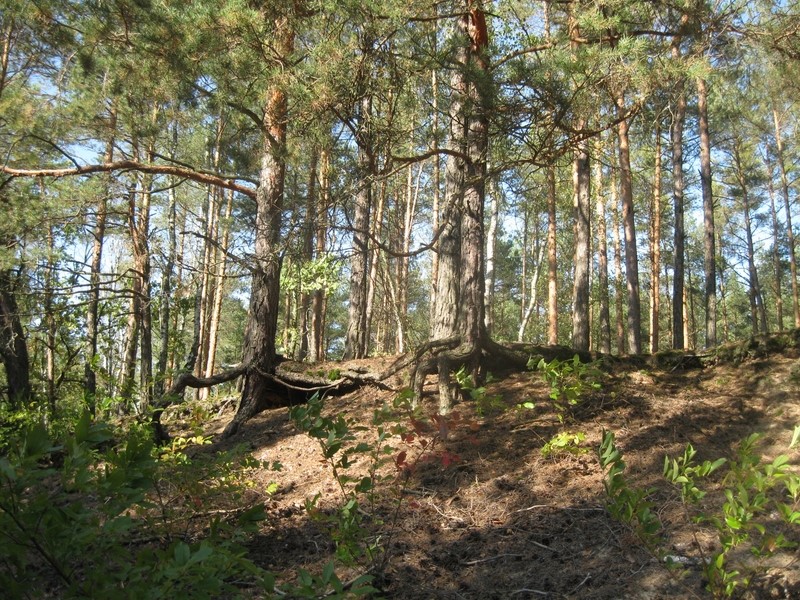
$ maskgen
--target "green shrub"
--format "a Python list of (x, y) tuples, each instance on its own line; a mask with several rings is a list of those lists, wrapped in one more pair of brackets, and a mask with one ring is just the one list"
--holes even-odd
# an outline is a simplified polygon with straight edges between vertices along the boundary
[(589, 391), (600, 389), (599, 379), (603, 376), (596, 362), (582, 363), (577, 353), (572, 360), (562, 361), (556, 358), (548, 362), (541, 358), (537, 361), (535, 356), (528, 361), (528, 368), (535, 368), (542, 373), (543, 377), (550, 387), (549, 397), (552, 399), (559, 416), (561, 422), (571, 409), (580, 402), (581, 398)]

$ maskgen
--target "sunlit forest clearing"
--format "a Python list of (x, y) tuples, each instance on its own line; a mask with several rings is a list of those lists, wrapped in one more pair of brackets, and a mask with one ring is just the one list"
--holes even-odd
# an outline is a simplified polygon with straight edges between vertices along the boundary
[(59, 597), (788, 598), (800, 596), (797, 568), (800, 476), (797, 470), (800, 303), (796, 257), (800, 13), (794, 3), (684, 0), (445, 1), (235, 0), (6, 0), (0, 8), (0, 357), (0, 587), (11, 598)]

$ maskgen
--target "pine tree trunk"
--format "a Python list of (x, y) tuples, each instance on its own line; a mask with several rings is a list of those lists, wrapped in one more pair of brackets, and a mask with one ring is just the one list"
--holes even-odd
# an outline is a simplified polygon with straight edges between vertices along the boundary
[(555, 166), (550, 163), (547, 167), (547, 194), (548, 228), (547, 238), (548, 272), (548, 345), (558, 345), (558, 273), (557, 250), (557, 220), (556, 203), (557, 203)]
[[(211, 377), (215, 372), (216, 357), (221, 316), (227, 270), (227, 252), (230, 239), (230, 227), (232, 212), (234, 192), (230, 189), (228, 192), (219, 251), (217, 252), (214, 296), (214, 301), (211, 309), (208, 334), (208, 349), (205, 368), (205, 377)], [(202, 397), (207, 396), (207, 392), (210, 388), (202, 388), (206, 393)]]
[(682, 88), (678, 93), (671, 130), (673, 185), (674, 237), (673, 290), (673, 306), (672, 310), (673, 326), (673, 349), (684, 350), (685, 344), (683, 322), (684, 308), (683, 304), (685, 280), (685, 266), (684, 185), (683, 162), (683, 132), (686, 108), (686, 98)]
[[(770, 212), (772, 223), (773, 232), (772, 249), (772, 258), (774, 274), (774, 288), (775, 294), (776, 316), (778, 331), (783, 332), (785, 329), (784, 319), (783, 300), (782, 269), (780, 255), (780, 229), (776, 207), (775, 195), (775, 191), (772, 178), (768, 176), (767, 181), (768, 192), (770, 200)], [(772, 174), (772, 166), (767, 159), (767, 167), (768, 173)]]
[(650, 263), (651, 279), (650, 302), (650, 349), (651, 353), (659, 352), (660, 334), (660, 300), (661, 250), (661, 196), (662, 172), (661, 127), (657, 122), (655, 133), (655, 160), (653, 186), (653, 193), (650, 218)]
[[(317, 200), (316, 195), (316, 187), (318, 152), (315, 147), (311, 153), (309, 164), (309, 173), (305, 212), (305, 221), (302, 228), (303, 233), (302, 254), (302, 260), (307, 263), (314, 259), (314, 237), (317, 226), (316, 221)], [(298, 323), (299, 340), (295, 360), (304, 361), (308, 357), (311, 334), (309, 325), (311, 321), (310, 309), (311, 305), (311, 294), (306, 290), (301, 288), (300, 295)]]
[(351, 264), (350, 291), (348, 313), (348, 323), (345, 341), (344, 360), (363, 358), (367, 356), (369, 335), (367, 328), (368, 275), (370, 270), (369, 234), (370, 220), (370, 213), (372, 206), (372, 185), (371, 178), (374, 171), (370, 157), (372, 150), (369, 129), (369, 121), (372, 108), (370, 95), (365, 95), (360, 106), (358, 141), (358, 165), (359, 187), (355, 200), (355, 212), (353, 222), (353, 244), (354, 250)]
[(789, 245), (789, 254), (793, 307), (795, 327), (800, 328), (800, 292), (798, 288), (798, 276), (795, 239), (793, 231), (792, 214), (790, 207), (789, 181), (785, 161), (784, 151), (780, 120), (777, 110), (773, 108), (774, 133), (776, 144), (778, 165), (781, 178), (781, 188), (784, 201), (787, 234)]
[[(441, 161), (438, 154), (439, 146), (438, 138), (439, 126), (438, 85), (438, 74), (434, 68), (431, 75), (432, 95), (432, 128), (433, 132), (431, 148), (434, 154), (432, 159), (433, 163), (432, 201), (431, 218), (431, 227), (434, 234), (439, 231), (440, 221), (440, 198), (441, 176)], [(429, 310), (431, 322), (434, 320), (437, 295), (437, 289), (436, 284), (438, 277), (439, 261), (438, 240), (431, 255), (431, 267), (430, 306)]]
[(617, 115), (620, 121), (617, 128), (619, 156), (619, 179), (625, 242), (625, 260), (628, 306), (627, 322), (629, 351), (633, 354), (641, 354), (641, 317), (638, 263), (633, 196), (633, 188), (629, 144), (629, 122), (625, 115), (625, 104), (624, 97), (620, 94), (616, 96)]
[(717, 343), (716, 274), (716, 258), (714, 208), (711, 163), (711, 150), (709, 128), (706, 81), (702, 78), (697, 78), (698, 106), (698, 122), (700, 138), (700, 175), (703, 201), (704, 243), (704, 294), (703, 301), (705, 316), (705, 348), (715, 347)]
[(494, 302), (496, 277), (495, 270), (495, 256), (497, 241), (497, 234), (499, 211), (499, 196), (500, 192), (499, 188), (496, 184), (492, 186), (492, 191), (489, 195), (489, 227), (487, 235), (486, 254), (486, 284), (484, 304), (485, 306), (485, 327), (487, 335), (492, 336), (494, 321)]
[[(320, 153), (320, 191), (316, 211), (315, 258), (320, 261), (326, 252), (327, 221), (327, 213), (329, 198), (329, 152), (323, 149)], [(325, 291), (318, 289), (313, 292), (311, 312), (311, 320), (309, 348), (310, 352), (310, 360), (315, 363), (325, 359), (324, 335)]]
[[(573, 173), (573, 204), (575, 223), (575, 265), (572, 304), (572, 322), (573, 326), (572, 345), (577, 350), (588, 351), (590, 342), (589, 337), (589, 300), (590, 282), (589, 273), (590, 251), (590, 185), (591, 175), (587, 140), (582, 140), (574, 152)], [(580, 122), (576, 129), (583, 129), (586, 123)]]
[[(96, 416), (97, 377), (95, 369), (98, 358), (99, 314), (100, 288), (103, 252), (105, 240), (105, 233), (107, 218), (107, 194), (103, 194), (97, 204), (93, 233), (92, 254), (90, 265), (90, 275), (88, 300), (87, 304), (86, 341), (87, 345), (84, 369), (84, 398), (92, 415)], [(112, 108), (109, 114), (109, 128), (110, 134), (104, 154), (104, 160), (108, 163), (113, 162), (114, 144), (116, 125), (116, 111)], [(106, 192), (110, 191), (110, 183), (106, 186)]]
[[(275, 346), (278, 322), (281, 262), (280, 253), (281, 214), (283, 202), (286, 168), (285, 164), (288, 104), (286, 91), (276, 83), (268, 91), (263, 126), (268, 134), (264, 136), (256, 200), (256, 222), (254, 264), (249, 311), (245, 331), (243, 354), (243, 364), (247, 367), (241, 399), (236, 415), (223, 432), (223, 437), (227, 438), (237, 433), (244, 422), (257, 413), (272, 405), (274, 396), (270, 392), (270, 376), (275, 367), (276, 351)], [(282, 57), (291, 54), (294, 42), (294, 33), (288, 18), (282, 17), (276, 20), (276, 45)]]
[[(168, 191), (167, 221), (168, 237), (168, 244), (166, 260), (162, 273), (161, 282), (161, 299), (159, 317), (161, 345), (158, 358), (155, 377), (154, 394), (155, 398), (161, 398), (166, 388), (167, 368), (170, 348), (171, 328), (171, 306), (174, 301), (173, 296), (173, 279), (177, 250), (177, 201), (175, 187), (175, 181)], [(177, 125), (173, 125), (173, 155), (177, 145)]]
[(619, 202), (616, 179), (614, 176), (615, 171), (612, 168), (611, 196), (613, 231), (614, 260), (615, 274), (615, 308), (616, 340), (617, 354), (626, 354), (625, 318), (624, 315), (624, 279), (622, 265), (622, 242), (620, 234), (620, 228), (622, 224), (620, 219)]
[(749, 279), (749, 295), (753, 335), (768, 333), (766, 314), (755, 261), (755, 247), (753, 239), (753, 235), (749, 188), (743, 168), (740, 152), (740, 142), (737, 137), (734, 141), (734, 165), (739, 186), (742, 196), (742, 205), (745, 229), (746, 249)]
[[(601, 160), (596, 160), (595, 165), (595, 188), (597, 232), (598, 280), (600, 305), (598, 318), (599, 332), (599, 351), (605, 354), (611, 354), (610, 314), (609, 299), (608, 264), (607, 229), (605, 211), (605, 200), (603, 190), (603, 169)], [(602, 156), (602, 140), (598, 139), (596, 150), (597, 156)]]
[[(52, 224), (49, 224), (47, 235), (47, 262), (44, 280), (43, 300), (45, 333), (45, 378), (48, 407), (51, 417), (55, 415), (56, 409), (56, 343), (57, 325), (54, 310), (54, 275), (56, 267), (55, 260), (55, 234)], [(42, 184), (41, 188), (44, 196), (44, 188)]]
[[(30, 379), (30, 363), (25, 334), (21, 322), (15, 292), (13, 273), (12, 269), (2, 269), (0, 273), (0, 354), (5, 370), (7, 394), (10, 405), (15, 408), (19, 408), (29, 403), (33, 398), (33, 391)], [(7, 249), (11, 249), (15, 244), (11, 238), (4, 238), (1, 245)]]

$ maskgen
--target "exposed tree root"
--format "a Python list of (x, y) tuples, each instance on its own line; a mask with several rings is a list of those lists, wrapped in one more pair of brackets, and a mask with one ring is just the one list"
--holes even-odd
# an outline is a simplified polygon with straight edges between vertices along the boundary
[(170, 442), (170, 436), (161, 422), (162, 413), (171, 405), (182, 402), (186, 387), (197, 389), (210, 387), (233, 380), (245, 373), (247, 368), (244, 364), (234, 368), (210, 377), (204, 378), (197, 377), (191, 373), (182, 373), (175, 381), (169, 390), (155, 403), (151, 420), (151, 425), (154, 430), (154, 435), (157, 443), (162, 444)]

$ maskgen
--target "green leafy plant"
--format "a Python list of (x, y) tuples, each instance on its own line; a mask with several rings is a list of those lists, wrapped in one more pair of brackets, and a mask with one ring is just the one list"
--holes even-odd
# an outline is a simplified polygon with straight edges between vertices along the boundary
[(491, 373), (487, 374), (485, 384), (480, 386), (475, 383), (471, 374), (464, 365), (454, 375), (455, 379), (461, 390), (469, 396), (474, 402), (477, 415), (481, 417), (493, 412), (498, 412), (506, 409), (501, 395), (488, 395), (486, 386), (494, 380)]
[(596, 362), (582, 363), (577, 353), (571, 360), (564, 360), (554, 359), (548, 362), (544, 358), (532, 357), (527, 364), (530, 369), (534, 367), (542, 373), (543, 377), (550, 387), (549, 396), (552, 400), (562, 423), (569, 410), (580, 402), (581, 397), (591, 390), (596, 390), (601, 388), (599, 381), (602, 375)]
[[(665, 458), (664, 475), (671, 483), (680, 486), (682, 500), (696, 523), (710, 524), (717, 533), (720, 547), (713, 555), (702, 557), (709, 589), (716, 598), (732, 597), (736, 591), (747, 589), (755, 579), (774, 566), (769, 560), (779, 551), (797, 547), (797, 542), (787, 538), (789, 532), (797, 533), (793, 528), (800, 524), (800, 474), (790, 469), (789, 455), (783, 454), (765, 463), (756, 448), (762, 435), (754, 432), (740, 443), (735, 460), (730, 461), (728, 471), (722, 481), (724, 500), (718, 510), (713, 511), (700, 504), (708, 492), (700, 488), (700, 482), (724, 465), (727, 460), (721, 459), (695, 464), (696, 451), (688, 444), (683, 456), (677, 459)], [(789, 447), (790, 451), (796, 447), (800, 438), (800, 427), (795, 427)]]
[(240, 593), (233, 581), (246, 581), (270, 593), (275, 579), (246, 559), (237, 542), (265, 516), (261, 505), (239, 512), (235, 522), (215, 518), (204, 540), (185, 539), (186, 520), (179, 535), (170, 535), (170, 516), (165, 511), (169, 503), (159, 497), (158, 484), (164, 473), (180, 463), (159, 460), (148, 427), (134, 427), (128, 432), (114, 431), (106, 424), (92, 422), (88, 411), (81, 416), (71, 432), (56, 441), (42, 425), (32, 425), (17, 432), (8, 442), (9, 451), (0, 461), (0, 583), (6, 597), (19, 598), (53, 594), (71, 597), (135, 597), (164, 598), (177, 596), (199, 598), (231, 597)]
[(559, 432), (554, 436), (542, 447), (540, 451), (543, 457), (548, 458), (564, 453), (578, 455), (588, 453), (589, 449), (581, 446), (580, 444), (585, 441), (585, 432), (577, 431), (579, 432)]
[[(680, 457), (665, 457), (663, 472), (665, 479), (678, 488), (688, 522), (692, 524), (696, 537), (699, 527), (710, 527), (717, 533), (719, 548), (710, 555), (702, 554), (702, 544), (695, 544), (701, 552), (700, 562), (703, 566), (708, 589), (715, 598), (730, 598), (749, 589), (758, 578), (779, 568), (774, 560), (780, 552), (798, 547), (796, 526), (800, 523), (800, 474), (791, 468), (789, 455), (782, 454), (766, 462), (757, 451), (757, 445), (762, 436), (755, 432), (740, 442), (735, 460), (718, 459), (696, 462), (697, 452), (690, 443)], [(618, 520), (632, 525), (639, 536), (653, 553), (674, 564), (663, 552), (665, 545), (660, 535), (661, 526), (650, 500), (653, 490), (641, 490), (629, 486), (624, 476), (625, 464), (611, 432), (604, 432), (598, 455), (605, 473), (604, 482), (609, 512)], [(712, 483), (708, 480), (725, 465), (729, 468), (719, 484)], [(709, 491), (721, 485), (722, 502), (715, 506)], [(795, 449), (800, 441), (800, 427), (794, 427), (789, 450)], [(787, 563), (794, 562), (794, 556), (786, 554)]]
[(661, 522), (654, 510), (654, 505), (649, 499), (653, 492), (653, 489), (639, 489), (630, 486), (625, 478), (624, 473), (626, 466), (621, 452), (616, 444), (614, 433), (604, 430), (598, 453), (600, 464), (604, 472), (604, 486), (607, 498), (606, 506), (612, 516), (620, 522), (630, 525), (647, 546), (652, 549), (656, 548), (660, 541)]

